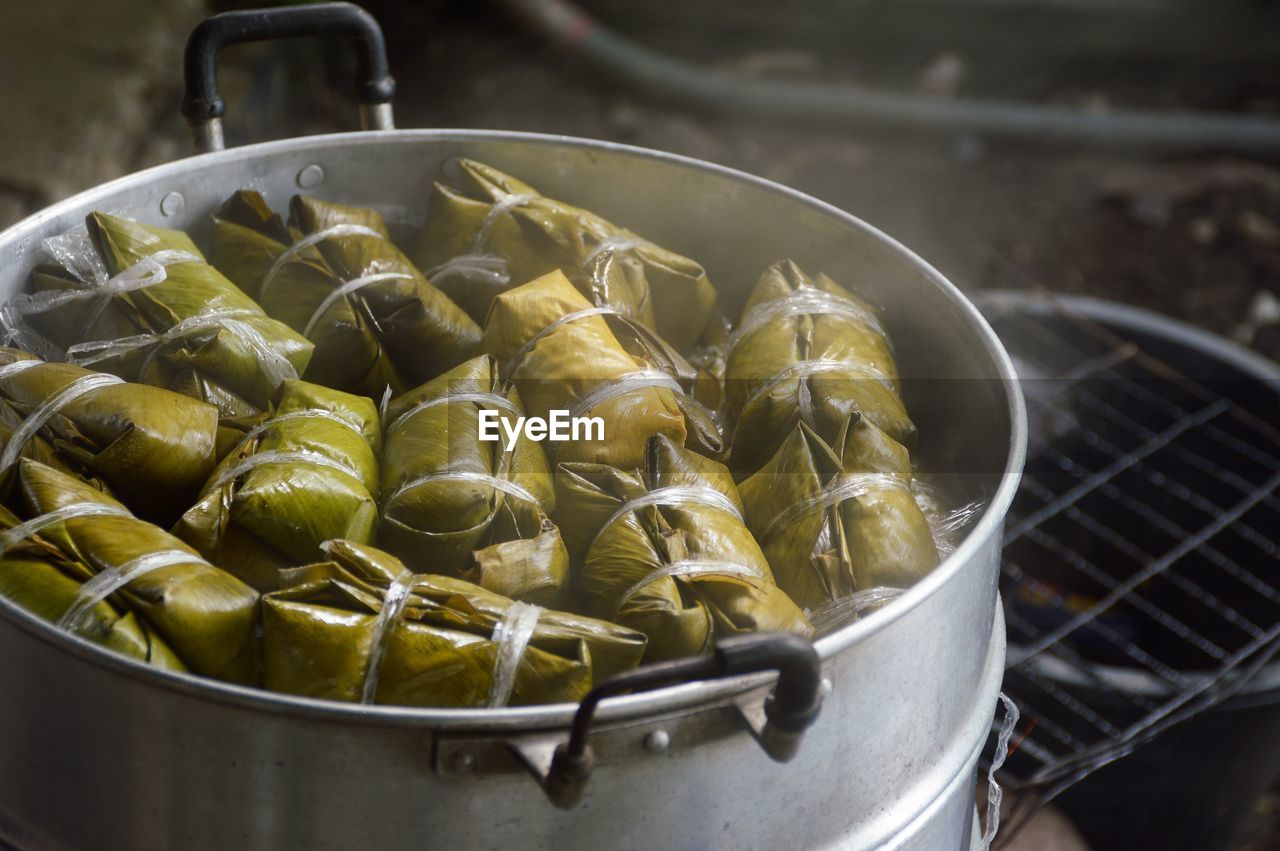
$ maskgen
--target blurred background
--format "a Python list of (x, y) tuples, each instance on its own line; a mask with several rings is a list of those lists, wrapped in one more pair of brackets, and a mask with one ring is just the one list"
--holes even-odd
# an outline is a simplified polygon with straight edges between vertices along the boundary
[[(389, 38), (398, 126), (515, 129), (601, 138), (671, 151), (742, 169), (812, 193), (887, 230), (968, 290), (1044, 288), (1144, 306), (1215, 332), (1280, 360), (1280, 144), (1270, 145), (1257, 120), (1280, 119), (1280, 3), (1263, 0), (792, 0), (694, 0), (680, 4), (617, 0), (583, 0), (555, 38), (531, 20), (528, 3), (472, 0), (368, 0)], [(239, 5), (218, 0), (44, 0), (38, 3), (0, 2), (0, 79), (7, 80), (0, 117), (0, 228), (91, 185), (188, 154), (189, 140), (179, 113), (182, 44), (203, 16)], [(228, 144), (349, 129), (356, 124), (348, 52), (321, 41), (228, 49), (221, 68)], [(778, 82), (848, 86), (884, 95), (879, 105), (926, 104), (896, 126), (867, 114), (807, 107)], [(1177, 132), (1100, 131), (1091, 141), (1059, 131), (1043, 111), (1020, 115), (1016, 107), (1075, 109), (1080, 122), (1137, 111), (1178, 120)], [(1238, 848), (1280, 848), (1280, 794), (1258, 800)], [(1013, 135), (945, 118), (975, 101), (1013, 103)], [(601, 27), (623, 39), (603, 55), (585, 54)], [(1070, 831), (1052, 829), (1027, 847), (1046, 848)], [(708, 78), (733, 96), (697, 95)]]

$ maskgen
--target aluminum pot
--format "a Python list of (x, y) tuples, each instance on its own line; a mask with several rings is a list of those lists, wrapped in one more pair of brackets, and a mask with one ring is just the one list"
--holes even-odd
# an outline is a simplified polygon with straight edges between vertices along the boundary
[[(580, 804), (567, 811), (551, 805), (543, 789), (551, 749), (566, 739), (576, 705), (462, 711), (350, 705), (281, 695), (151, 669), (61, 632), (0, 598), (0, 839), (19, 848), (491, 848), (964, 848), (972, 840), (974, 768), (989, 728), (1003, 671), (1004, 629), (995, 600), (1002, 528), (1025, 454), (1025, 413), (1010, 361), (980, 314), (956, 288), (909, 250), (857, 218), (795, 191), (730, 169), (655, 151), (568, 137), (462, 130), (381, 130), (278, 141), (200, 155), (122, 178), (51, 206), (0, 234), (0, 298), (22, 290), (47, 238), (80, 224), (91, 210), (103, 210), (204, 235), (210, 213), (237, 187), (256, 187), (277, 208), (298, 191), (379, 209), (408, 232), (423, 213), (430, 183), (457, 157), (473, 157), (520, 176), (549, 194), (592, 209), (704, 264), (732, 314), (764, 267), (784, 256), (826, 271), (881, 307), (896, 344), (908, 402), (921, 431), (922, 466), (942, 474), (960, 498), (982, 498), (986, 509), (966, 537), (938, 569), (888, 606), (814, 642), (823, 664), (824, 707), (790, 763), (775, 764), (758, 742), (774, 676), (761, 674), (691, 682), (603, 701), (590, 732), (595, 768)], [(187, 109), (206, 147), (215, 144), (215, 117)], [(376, 124), (390, 125), (389, 103), (365, 103)]]

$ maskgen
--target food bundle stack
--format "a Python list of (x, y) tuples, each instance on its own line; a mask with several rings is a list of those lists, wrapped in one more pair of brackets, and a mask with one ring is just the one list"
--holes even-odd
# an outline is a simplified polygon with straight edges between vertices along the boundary
[[(903, 404), (891, 346), (874, 310), (835, 282), (786, 260), (765, 271), (736, 325), (716, 311), (717, 294), (701, 265), (487, 166), (462, 160), (460, 189), (435, 184), (414, 264), (376, 211), (297, 195), (281, 217), (258, 192), (239, 191), (214, 213), (209, 259), (182, 233), (95, 212), (83, 227), (49, 242), (50, 261), (33, 272), (31, 288), (0, 309), (9, 347), (0, 351), (0, 594), (62, 629), (157, 668), (195, 673), (294, 694), (365, 703), (482, 708), (580, 700), (598, 681), (641, 663), (708, 652), (721, 637), (757, 630), (807, 635), (864, 596), (911, 585), (939, 562), (928, 523), (916, 502), (910, 450), (917, 436)], [(547, 441), (522, 424), (559, 415), (600, 426)]]

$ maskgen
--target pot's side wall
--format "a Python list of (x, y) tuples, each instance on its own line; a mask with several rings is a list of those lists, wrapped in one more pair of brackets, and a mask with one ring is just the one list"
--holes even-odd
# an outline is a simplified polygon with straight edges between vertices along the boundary
[[(527, 773), (447, 777), (436, 772), (432, 733), (402, 726), (359, 726), (270, 714), (159, 689), (65, 653), (6, 623), (0, 623), (0, 679), (9, 687), (0, 707), (0, 837), (20, 848), (417, 848), (426, 840), (438, 847), (617, 848), (874, 848), (886, 843), (905, 849), (962, 848), (969, 833), (973, 756), (985, 739), (1003, 668), (1003, 625), (996, 621), (992, 588), (998, 548), (992, 545), (964, 576), (870, 640), (839, 655), (829, 669), (835, 689), (794, 763), (774, 765), (745, 732), (699, 745), (682, 743), (679, 723), (633, 725), (607, 736), (634, 740), (630, 757), (601, 759), (583, 805), (569, 813), (554, 809)], [(637, 745), (658, 725), (672, 731), (673, 746), (664, 753), (646, 753)]]

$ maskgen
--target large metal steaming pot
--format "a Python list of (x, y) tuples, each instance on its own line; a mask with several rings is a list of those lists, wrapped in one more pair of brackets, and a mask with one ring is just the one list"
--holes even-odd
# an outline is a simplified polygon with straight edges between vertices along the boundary
[[(753, 176), (686, 158), (597, 141), (502, 132), (384, 130), (278, 141), (200, 155), (113, 181), (54, 205), (0, 234), (0, 298), (22, 290), (47, 238), (75, 226), (96, 209), (191, 231), (199, 242), (210, 212), (236, 187), (254, 186), (279, 208), (297, 191), (382, 209), (391, 221), (409, 224), (423, 213), (430, 184), (455, 156), (473, 157), (520, 176), (549, 194), (591, 209), (703, 262), (733, 313), (762, 269), (785, 255), (849, 283), (883, 310), (921, 437), (922, 467), (945, 474), (960, 496), (987, 500), (983, 516), (944, 564), (892, 604), (815, 642), (823, 663), (825, 705), (791, 763), (775, 764), (754, 738), (773, 679), (769, 674), (699, 681), (604, 701), (589, 734), (596, 766), (580, 805), (567, 811), (553, 806), (535, 776), (567, 733), (576, 705), (468, 711), (359, 706), (290, 697), (154, 670), (68, 636), (0, 598), (0, 839), (21, 848), (491, 848), (963, 848), (972, 839), (974, 768), (989, 728), (1003, 671), (1004, 632), (995, 598), (1002, 523), (1016, 486), (1025, 450), (1025, 417), (1010, 361), (988, 326), (957, 289), (910, 251), (862, 221), (809, 197)], [(365, 109), (377, 124), (390, 125), (389, 105)], [(216, 144), (209, 121), (195, 116), (204, 145)]]

